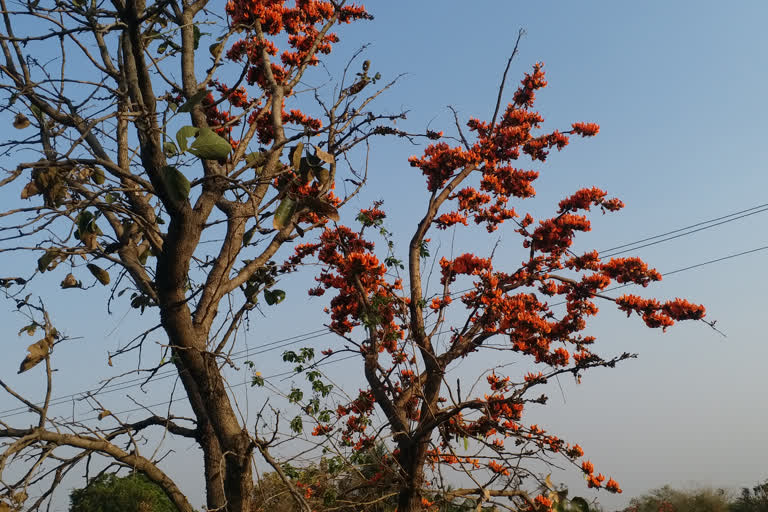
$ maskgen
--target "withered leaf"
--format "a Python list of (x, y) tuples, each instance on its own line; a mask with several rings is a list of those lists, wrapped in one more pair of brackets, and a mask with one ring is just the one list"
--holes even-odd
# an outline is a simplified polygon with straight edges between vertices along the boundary
[(88, 269), (101, 284), (106, 285), (110, 284), (110, 277), (108, 272), (95, 264), (90, 263), (86, 265)]
[(332, 154), (327, 152), (323, 150), (317, 146), (315, 146), (316, 156), (321, 160), (327, 163), (327, 164), (332, 165), (335, 163), (335, 158)]
[(27, 128), (31, 124), (28, 118), (22, 113), (18, 113), (14, 118), (13, 124), (14, 128), (18, 129), (22, 129)]
[(34, 180), (26, 184), (21, 193), (21, 199), (27, 199), (33, 196), (40, 194), (40, 192)]
[(77, 281), (77, 280), (73, 274), (69, 273), (60, 284), (62, 289), (77, 288), (81, 286), (81, 283)]
[(53, 337), (50, 335), (47, 336), (28, 346), (28, 354), (27, 355), (20, 365), (18, 373), (24, 372), (32, 368), (45, 359), (53, 345)]
[(302, 205), (310, 209), (314, 213), (318, 214), (322, 217), (326, 217), (334, 221), (339, 221), (340, 217), (336, 208), (328, 202), (322, 199), (313, 197), (307, 197), (302, 199)]

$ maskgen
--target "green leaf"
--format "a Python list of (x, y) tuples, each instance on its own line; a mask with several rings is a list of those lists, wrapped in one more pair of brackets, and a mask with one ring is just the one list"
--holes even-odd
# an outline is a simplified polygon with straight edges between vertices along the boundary
[(273, 227), (276, 229), (281, 230), (290, 224), (292, 218), (297, 208), (297, 202), (293, 199), (287, 196), (280, 203), (275, 212), (273, 220)]
[(303, 422), (300, 416), (296, 416), (292, 421), (291, 419), (290, 426), (291, 430), (300, 435), (303, 431)]
[(265, 300), (268, 305), (273, 305), (281, 303), (286, 297), (286, 292), (282, 290), (277, 289), (275, 290), (271, 290), (265, 289), (264, 294)]
[(587, 501), (584, 498), (576, 496), (570, 500), (572, 507), (575, 512), (590, 512), (589, 506)]
[(176, 144), (171, 141), (167, 141), (163, 143), (163, 151), (166, 157), (172, 157), (178, 154), (179, 152), (177, 147)]
[(468, 437), (464, 437), (463, 439), (464, 443), (464, 450), (467, 451), (468, 451), (469, 447), (469, 441)]
[(193, 126), (184, 126), (177, 132), (176, 137), (178, 145), (180, 152), (186, 152), (188, 148), (187, 142), (188, 138), (196, 136), (198, 133), (199, 129)]
[(191, 112), (196, 105), (201, 102), (203, 98), (207, 96), (208, 92), (206, 89), (204, 89), (197, 92), (192, 96), (182, 105), (178, 108), (177, 112)]
[(111, 204), (117, 201), (118, 197), (114, 194), (112, 193), (107, 193), (105, 196), (105, 201), (107, 204)]
[(92, 213), (86, 210), (80, 213), (77, 218), (78, 230), (82, 238), (83, 233), (91, 232), (95, 232), (95, 227), (92, 223), (94, 217)]
[(202, 33), (197, 25), (193, 25), (194, 41), (194, 49), (197, 50), (199, 46), (199, 42), (201, 38), (202, 34)]
[(262, 165), (265, 160), (263, 153), (257, 152), (252, 152), (245, 155), (246, 163), (250, 166), (257, 166)]
[(91, 175), (91, 179), (94, 183), (98, 185), (102, 185), (105, 181), (105, 175), (103, 170), (99, 168), (96, 168)]
[(253, 226), (253, 227), (246, 231), (243, 236), (243, 246), (247, 246), (249, 244), (253, 237), (257, 228), (257, 226)]
[(44, 119), (43, 118), (43, 112), (35, 105), (30, 105), (30, 109), (33, 114), (40, 120)]
[(303, 398), (303, 393), (300, 389), (296, 388), (292, 388), (291, 392), (289, 393), (288, 398), (290, 403), (296, 403), (300, 402)]
[(166, 186), (167, 193), (172, 200), (176, 202), (186, 201), (189, 195), (191, 186), (189, 180), (177, 168), (170, 166), (164, 166), (161, 170), (163, 180)]
[(208, 128), (202, 128), (199, 133), (193, 144), (189, 148), (189, 152), (201, 159), (214, 160), (220, 160), (226, 158), (232, 149), (231, 144), (225, 139), (217, 134), (212, 130)]

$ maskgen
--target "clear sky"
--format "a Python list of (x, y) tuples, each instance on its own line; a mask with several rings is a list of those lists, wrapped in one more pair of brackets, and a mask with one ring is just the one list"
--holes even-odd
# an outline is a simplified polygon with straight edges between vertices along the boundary
[[(768, 6), (764, 1), (617, 1), (555, 2), (393, 0), (366, 4), (376, 20), (339, 29), (342, 40), (328, 66), (337, 69), (361, 44), (371, 43), (366, 55), (385, 79), (401, 72), (409, 73), (378, 105), (385, 110), (409, 109), (408, 128), (452, 131), (451, 104), (464, 117), (490, 118), (500, 77), (520, 27), (527, 31), (510, 71), (510, 91), (534, 62), (544, 61), (549, 84), (536, 103), (550, 128), (567, 129), (573, 121), (598, 122), (602, 130), (595, 139), (577, 140), (542, 166), (537, 199), (521, 208), (543, 215), (554, 210), (559, 199), (584, 186), (599, 186), (628, 204), (621, 213), (594, 217), (593, 232), (577, 240), (576, 249), (605, 249), (767, 203), (765, 121), (768, 117), (768, 37), (764, 29)], [(641, 356), (614, 369), (589, 372), (579, 386), (567, 378), (551, 388), (549, 406), (531, 410), (526, 419), (569, 441), (579, 442), (599, 470), (616, 478), (626, 491), (618, 497), (600, 492), (599, 499), (609, 510), (623, 506), (631, 497), (661, 485), (749, 486), (768, 477), (768, 446), (764, 441), (768, 426), (766, 402), (768, 347), (763, 324), (768, 251), (758, 252), (671, 275), (663, 283), (642, 292), (664, 298), (681, 296), (704, 304), (726, 338), (700, 323), (676, 326), (664, 334), (646, 329), (637, 318), (626, 319), (607, 305), (589, 330), (598, 337), (603, 354), (637, 351)], [(60, 395), (91, 386), (107, 374), (106, 351), (126, 342), (151, 320), (137, 317), (123, 301), (109, 317), (101, 295), (74, 301), (57, 287), (60, 277), (34, 289), (49, 296), (53, 313), (71, 335), (84, 337), (59, 353), (62, 370)], [(426, 196), (422, 178), (405, 160), (420, 149), (399, 141), (372, 145), (369, 186), (355, 208), (383, 197), (396, 238), (405, 247)], [(767, 212), (635, 251), (663, 273), (768, 245)], [(254, 318), (245, 341), (256, 350), (263, 343), (321, 328), (323, 301), (307, 301), (303, 290), (312, 285), (307, 275), (306, 282), (287, 284), (288, 299), (265, 318)], [(498, 258), (518, 262), (516, 235), (507, 227), (490, 238), (482, 232), (457, 231), (457, 246), (487, 254), (500, 239)], [(0, 311), (0, 324), (10, 356), (0, 361), (2, 376), (14, 375), (28, 340), (15, 338), (21, 319)], [(184, 444), (169, 468), (186, 473), (185, 484), (194, 495), (200, 477), (188, 469), (198, 462), (193, 449)], [(590, 495), (576, 470), (554, 474), (576, 493)], [(251, 358), (267, 373), (282, 371), (277, 351)], [(453, 370), (467, 375), (491, 363), (482, 359)], [(6, 275), (30, 262), (2, 257)], [(32, 389), (33, 377), (26, 374), (8, 379), (23, 389)], [(449, 247), (452, 233), (434, 233), (434, 246)], [(132, 395), (153, 403), (152, 397), (134, 389)], [(319, 339), (318, 349), (333, 343), (331, 336)], [(2, 396), (0, 410), (17, 405)]]

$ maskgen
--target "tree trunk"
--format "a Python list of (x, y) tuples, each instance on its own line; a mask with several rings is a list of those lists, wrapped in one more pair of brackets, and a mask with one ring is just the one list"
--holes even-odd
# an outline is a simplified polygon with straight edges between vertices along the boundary
[(422, 490), (424, 486), (424, 467), (428, 446), (428, 440), (414, 442), (410, 441), (406, 441), (399, 443), (400, 452), (397, 459), (401, 469), (403, 478), (403, 483), (398, 495), (398, 512), (418, 512), (423, 510), (422, 501)]
[(223, 462), (223, 455), (218, 441), (209, 422), (206, 422), (198, 428), (200, 432), (198, 441), (204, 456), (204, 476), (206, 488), (206, 506), (208, 510), (223, 510), (227, 503), (226, 495), (224, 487), (224, 476), (225, 468)]

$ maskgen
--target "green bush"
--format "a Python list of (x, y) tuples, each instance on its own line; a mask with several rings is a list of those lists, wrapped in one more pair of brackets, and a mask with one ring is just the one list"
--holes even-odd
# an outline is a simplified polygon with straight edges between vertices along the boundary
[(136, 474), (120, 477), (114, 474), (102, 474), (90, 481), (86, 487), (73, 490), (70, 494), (70, 512), (177, 512), (176, 508), (158, 485), (152, 482), (143, 475)]

